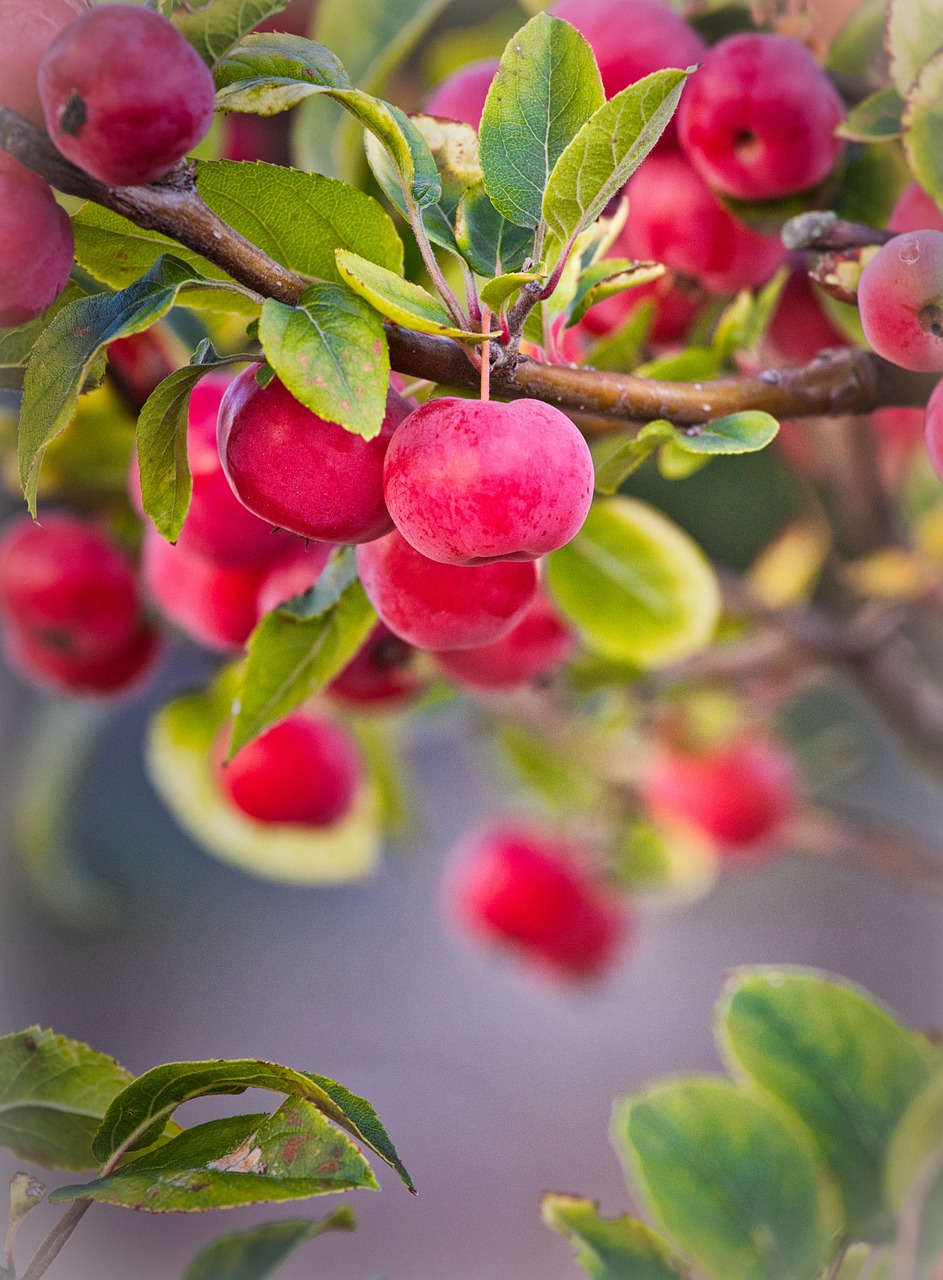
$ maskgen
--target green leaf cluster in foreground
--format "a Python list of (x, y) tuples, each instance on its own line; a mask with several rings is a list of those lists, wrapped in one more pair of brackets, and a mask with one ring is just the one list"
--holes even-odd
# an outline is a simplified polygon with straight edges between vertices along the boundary
[(570, 1240), (585, 1271), (595, 1280), (682, 1280), (694, 1274), (707, 1280), (817, 1280), (845, 1260), (864, 1258), (875, 1274), (931, 1280), (943, 1242), (943, 1057), (926, 1037), (909, 1030), (859, 989), (811, 970), (756, 968), (734, 972), (716, 1008), (714, 1035), (732, 1076), (667, 1079), (615, 1103), (611, 1136), (627, 1172), (661, 1236), (631, 1218), (603, 1219), (589, 1201), (550, 1195), (544, 1200), (545, 1221)]

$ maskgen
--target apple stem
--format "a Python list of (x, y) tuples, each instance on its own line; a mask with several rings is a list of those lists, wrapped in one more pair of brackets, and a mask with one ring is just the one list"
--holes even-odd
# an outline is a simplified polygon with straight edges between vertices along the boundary
[[(485, 338), (481, 345), (480, 397), (483, 402), (487, 402), (490, 397), (490, 362), (491, 344), (490, 339)], [(481, 331), (484, 335), (490, 331), (491, 312), (487, 305), (481, 304)]]

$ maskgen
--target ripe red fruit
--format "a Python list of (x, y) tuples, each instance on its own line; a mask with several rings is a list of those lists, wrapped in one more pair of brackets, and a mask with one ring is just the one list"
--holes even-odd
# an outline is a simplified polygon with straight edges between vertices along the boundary
[(44, 120), (37, 84), (37, 72), (42, 56), (60, 30), (89, 9), (88, 0), (0, 0), (0, 103), (42, 127)]
[(744, 288), (752, 289), (765, 282), (783, 261), (786, 251), (778, 237), (763, 235), (736, 221), (718, 201), (691, 166), (679, 155), (651, 155), (629, 181), (630, 210), (627, 225), (627, 241), (633, 258), (657, 260), (684, 275), (695, 278), (714, 294), (730, 294)]
[(260, 617), (313, 587), (324, 568), (334, 549), (330, 544), (313, 542), (306, 545), (296, 538), (297, 545), (265, 569), (257, 594), (257, 612)]
[(135, 571), (131, 561), (98, 528), (87, 521), (65, 513), (46, 514), (38, 525), (25, 515), (7, 523), (0, 539), (0, 613), (29, 643), (66, 658), (84, 661), (105, 658), (126, 646), (140, 627), (141, 609)]
[(340, 726), (328, 720), (296, 714), (284, 720), (241, 749), (227, 765), (224, 761), (226, 744), (220, 741), (216, 761), (217, 775), (221, 789), (243, 813), (262, 823), (286, 823), (322, 827), (335, 823), (350, 810), (363, 773), (359, 753), (351, 738)]
[(72, 268), (74, 249), (72, 225), (64, 209), (58, 205), (48, 184), (0, 149), (0, 329), (23, 324), (38, 316), (55, 301), (66, 285)]
[(822, 350), (848, 345), (848, 340), (829, 320), (805, 271), (800, 269), (792, 273), (784, 288), (767, 330), (764, 342), (772, 361), (781, 366), (798, 366), (809, 362)]
[(928, 229), (943, 231), (943, 212), (937, 204), (915, 180), (907, 186), (898, 198), (891, 213), (888, 223), (889, 230), (898, 233)]
[(649, 763), (639, 789), (644, 803), (651, 812), (665, 819), (691, 823), (734, 852), (751, 851), (772, 837), (795, 812), (799, 802), (799, 784), (794, 762), (785, 749), (774, 741), (744, 736), (719, 747), (694, 754), (662, 747)]
[(107, 370), (109, 379), (115, 383), (123, 396), (139, 410), (157, 386), (186, 360), (188, 354), (184, 345), (165, 325), (157, 325), (140, 333), (113, 340), (107, 347)]
[(931, 395), (926, 407), (924, 419), (924, 429), (925, 439), (931, 463), (937, 475), (943, 479), (943, 380), (936, 387)]
[(258, 364), (246, 368), (231, 384), (220, 406), (217, 437), (220, 457), (230, 485), (241, 502), (263, 520), (309, 538), (338, 543), (364, 542), (380, 537), (394, 526), (383, 499), (383, 460), (395, 429), (410, 413), (410, 406), (393, 390), (388, 391), (386, 416), (380, 433), (370, 442), (332, 422), (323, 420), (299, 403), (276, 378), (261, 388), (256, 378)]
[(909, 370), (931, 372), (943, 372), (943, 231), (921, 230), (900, 235), (883, 245), (862, 271), (858, 286), (858, 301), (862, 326), (868, 342), (879, 355)]
[(109, 4), (83, 14), (60, 32), (40, 62), (38, 81), (47, 130), (61, 153), (81, 168), (109, 185), (131, 185), (154, 182), (165, 175), (208, 131), (216, 104), (213, 76), (196, 51), (167, 19), (155, 12), (130, 4)]
[(437, 655), (438, 666), (459, 686), (477, 692), (509, 691), (527, 684), (539, 677), (550, 675), (571, 657), (576, 647), (576, 636), (563, 620), (545, 593), (539, 591), (522, 619), (503, 638), (485, 646), (450, 651)]
[(467, 123), (477, 131), (490, 85), (498, 68), (498, 60), (488, 58), (469, 63), (456, 71), (435, 88), (428, 97), (424, 109), (426, 114)]
[(141, 622), (132, 636), (116, 651), (88, 657), (60, 651), (14, 626), (4, 629), (3, 641), (5, 653), (10, 665), (31, 683), (58, 693), (82, 696), (104, 696), (129, 692), (138, 687), (152, 674), (163, 651), (162, 637), (145, 622)]
[(357, 564), (364, 590), (385, 624), (397, 636), (418, 648), (438, 650), (479, 646), (500, 639), (521, 619), (537, 588), (537, 571), (534, 562), (503, 562), (470, 567), (443, 564), (421, 555), (396, 530), (382, 538), (357, 548)]
[(531, 399), (507, 404), (447, 397), (427, 402), (407, 418), (391, 441), (384, 467), (384, 491), (390, 515), (403, 536), (426, 557), (449, 564), (479, 565), (498, 560), (534, 559), (567, 543), (581, 528), (591, 504), (594, 480), (592, 459), (587, 444), (570, 419), (554, 407)]
[(742, 33), (720, 40), (708, 53), (685, 89), (678, 112), (679, 138), (687, 157), (710, 187), (744, 200), (770, 200), (810, 188), (823, 180), (833, 169), (843, 145), (833, 132), (845, 115), (837, 90), (806, 48), (795, 40), (770, 34)]
[(596, 979), (610, 969), (627, 942), (632, 923), (625, 907), (610, 896), (588, 871), (578, 849), (539, 829), (507, 822), (473, 834), (458, 848), (444, 884), (444, 906), (459, 928), (477, 939), (507, 946), (523, 958), (560, 977), (576, 980)]
[(356, 655), (329, 684), (325, 691), (334, 701), (359, 708), (378, 707), (386, 708), (403, 705), (421, 692), (427, 682), (415, 669), (416, 650), (395, 635), (382, 623), (378, 623)]

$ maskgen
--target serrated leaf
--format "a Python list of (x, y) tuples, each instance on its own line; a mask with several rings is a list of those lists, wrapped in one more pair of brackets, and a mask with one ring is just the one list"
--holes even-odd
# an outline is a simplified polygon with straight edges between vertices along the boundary
[(379, 434), (385, 414), (390, 369), (388, 348), (382, 321), (373, 308), (342, 284), (324, 283), (310, 287), (295, 308), (268, 298), (263, 307), (259, 333), (267, 360), (292, 395), (321, 418), (337, 423), (369, 440)]
[(537, 281), (545, 282), (546, 276), (537, 272), (514, 272), (495, 277), (487, 282), (480, 290), (480, 298), (482, 302), (496, 312), (513, 296), (519, 292), (524, 285)]
[(50, 307), (35, 319), (21, 326), (0, 329), (0, 389), (20, 390), (22, 386), (24, 371), (31, 351), (36, 341), (55, 315), (71, 302), (86, 295), (87, 291), (70, 279), (62, 293)]
[(579, 535), (549, 557), (548, 578), (550, 590), (567, 617), (575, 624), (591, 647), (606, 656), (644, 668), (661, 666), (697, 651), (709, 643), (719, 617), (720, 597), (715, 574), (698, 546), (680, 528), (655, 509), (637, 500), (620, 497), (595, 502)]
[(943, 46), (943, 0), (889, 0), (885, 25), (885, 42), (888, 54), (891, 78), (900, 95), (905, 98), (923, 66)]
[(938, 203), (943, 202), (943, 157), (939, 143), (943, 120), (943, 50), (924, 65), (908, 96), (903, 116), (903, 145), (910, 166), (919, 183)]
[(374, 870), (381, 850), (376, 797), (369, 782), (359, 786), (348, 815), (326, 828), (301, 827), (290, 824), (259, 823), (249, 818), (222, 795), (216, 775), (217, 742), (231, 714), (236, 687), (234, 670), (229, 672), (208, 690), (179, 697), (161, 710), (151, 722), (146, 741), (146, 764), (152, 784), (180, 823), (208, 853), (243, 872), (277, 882), (298, 885), (338, 884), (361, 880)]
[(284, 1220), (267, 1223), (217, 1239), (201, 1251), (185, 1270), (182, 1280), (267, 1280), (300, 1246), (330, 1230), (352, 1231), (357, 1226), (353, 1213), (346, 1205), (318, 1220)]
[(250, 1088), (268, 1090), (313, 1103), (325, 1117), (368, 1146), (396, 1171), (407, 1187), (414, 1187), (372, 1105), (335, 1081), (322, 1076), (255, 1059), (196, 1062), (177, 1062), (155, 1067), (132, 1082), (116, 1096), (106, 1112), (92, 1145), (96, 1156), (102, 1164), (156, 1136), (180, 1104), (198, 1097), (240, 1094)]
[(507, 44), (485, 102), (479, 130), (483, 181), (494, 206), (511, 222), (533, 230), (540, 223), (544, 192), (555, 164), (573, 138), (605, 101), (601, 77), (590, 45), (572, 25), (543, 12), (530, 20)]
[[(345, 250), (338, 250), (336, 254), (337, 267), (348, 286), (383, 316), (402, 327), (424, 333), (476, 342), (480, 342), (489, 335), (456, 327), (444, 305), (432, 294), (420, 286), (357, 255)], [(501, 331), (494, 331), (489, 336), (497, 337)]]
[(83, 1199), (154, 1213), (190, 1212), (299, 1199), (358, 1188), (378, 1189), (375, 1176), (356, 1145), (327, 1119), (318, 1106), (293, 1096), (272, 1113), (231, 1117), (195, 1125), (156, 1149), (87, 1184), (62, 1187), (50, 1195), (51, 1204)]
[(197, 50), (211, 68), (243, 37), (262, 21), (283, 11), (288, 7), (289, 0), (211, 0), (199, 8), (184, 7), (173, 13), (172, 21), (179, 31)]
[(532, 229), (520, 227), (503, 217), (492, 203), (482, 182), (476, 184), (465, 193), (456, 213), (455, 233), (458, 247), (469, 266), (477, 273), (487, 278), (504, 273), (518, 271), (534, 250), (534, 234)]
[(576, 1259), (591, 1280), (683, 1280), (688, 1273), (681, 1263), (674, 1259), (666, 1243), (645, 1225), (626, 1216), (613, 1219), (601, 1218), (597, 1204), (581, 1198), (549, 1193), (543, 1196), (541, 1206), (544, 1223), (569, 1240), (576, 1250)]
[(711, 1280), (815, 1280), (835, 1249), (839, 1218), (820, 1158), (803, 1128), (780, 1104), (750, 1094), (724, 1079), (699, 1078), (669, 1081), (617, 1103), (613, 1123), (613, 1139), (627, 1170), (633, 1174), (643, 1200), (669, 1240)]
[(940, 1060), (927, 1040), (905, 1028), (861, 991), (812, 971), (771, 969), (740, 970), (729, 983), (717, 1010), (718, 1040), (729, 1061), (765, 1091), (776, 1096), (800, 1115), (819, 1145), (840, 1188), (850, 1233), (858, 1240), (879, 1241), (886, 1238), (893, 1222), (884, 1198), (885, 1165), (892, 1133), (909, 1102), (928, 1080)]
[(97, 294), (75, 300), (58, 313), (36, 341), (26, 372), (20, 423), (19, 460), (21, 481), (30, 511), (35, 514), (39, 473), (45, 449), (71, 422), (85, 378), (106, 346), (115, 339), (146, 330), (169, 311), (179, 295), (189, 289), (212, 287), (212, 283), (200, 276), (185, 263), (171, 256), (159, 258), (145, 276), (121, 292)]
[(543, 216), (551, 230), (564, 245), (596, 219), (655, 145), (675, 111), (689, 70), (667, 69), (650, 74), (617, 94), (600, 108), (580, 130), (558, 159), (550, 176), (543, 199)]
[(876, 142), (893, 140), (901, 136), (904, 101), (892, 85), (879, 90), (855, 105), (835, 131), (837, 136), (856, 142)]
[[(442, 120), (427, 115), (417, 114), (409, 117), (427, 142), (441, 180), (441, 194), (437, 201), (422, 208), (422, 219), (431, 240), (449, 250), (456, 250), (454, 228), (457, 209), (464, 192), (481, 179), (477, 134), (470, 126), (461, 122)], [(367, 160), (374, 175), (388, 198), (404, 217), (409, 218), (409, 210), (397, 172), (388, 153), (371, 133), (365, 139)]]
[(299, 617), (280, 609), (265, 616), (250, 637), (247, 658), (230, 747), (230, 755), (287, 715), (326, 684), (353, 658), (376, 622), (376, 614), (357, 581), (343, 591), (334, 605), (312, 617)]
[(92, 1150), (92, 1139), (111, 1101), (134, 1077), (112, 1059), (85, 1045), (36, 1027), (0, 1038), (0, 1143), (20, 1158), (48, 1167), (73, 1171), (93, 1168), (97, 1162)]
[(640, 262), (624, 259), (605, 259), (595, 263), (580, 274), (572, 297), (565, 308), (566, 326), (571, 327), (579, 323), (591, 306), (608, 298), (657, 279), (665, 274), (665, 267), (653, 262)]

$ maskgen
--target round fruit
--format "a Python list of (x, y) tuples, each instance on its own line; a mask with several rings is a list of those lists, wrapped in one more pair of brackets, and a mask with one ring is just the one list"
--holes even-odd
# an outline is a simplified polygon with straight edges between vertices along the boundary
[(631, 921), (624, 907), (616, 902), (592, 876), (578, 850), (540, 829), (514, 824), (500, 824), (473, 834), (459, 847), (444, 885), (445, 909), (461, 929), (477, 939), (510, 947), (520, 956), (557, 975), (579, 981), (598, 977), (610, 969), (627, 941)]
[(384, 492), (391, 517), (406, 540), (426, 557), (453, 565), (482, 565), (492, 561), (534, 559), (567, 543), (581, 528), (591, 504), (594, 480), (592, 459), (587, 444), (570, 419), (551, 405), (528, 399), (508, 404), (446, 397), (427, 402), (407, 418), (391, 442), (384, 466)]
[(770, 839), (794, 814), (799, 804), (799, 784), (793, 759), (777, 742), (745, 736), (719, 747), (693, 754), (663, 747), (650, 761), (639, 789), (643, 800), (650, 812), (664, 819), (691, 823), (731, 850), (747, 850)]
[(217, 441), (224, 471), (235, 494), (246, 507), (268, 523), (317, 540), (342, 543), (366, 542), (379, 537), (394, 527), (383, 498), (383, 461), (395, 430), (410, 412), (410, 406), (393, 390), (388, 391), (386, 416), (380, 433), (369, 441), (337, 424), (321, 419), (297, 401), (276, 378), (262, 388), (256, 379), (259, 365), (248, 366), (233, 382), (223, 398), (219, 413)]
[(858, 301), (862, 326), (866, 337), (875, 352), (896, 364), (913, 371), (943, 372), (943, 231), (922, 230), (897, 236), (881, 247), (862, 272), (858, 286)]
[(904, 232), (928, 229), (943, 231), (943, 212), (937, 204), (915, 180), (907, 186), (898, 198), (891, 213), (888, 223), (889, 230), (899, 234)]
[(364, 590), (385, 624), (397, 636), (418, 648), (438, 650), (473, 647), (491, 643), (507, 633), (521, 619), (537, 588), (537, 570), (533, 561), (495, 563), (471, 567), (450, 565), (430, 560), (414, 549), (396, 530), (382, 538), (357, 548), (357, 564)]
[(848, 340), (829, 320), (805, 271), (800, 269), (792, 272), (783, 290), (765, 335), (764, 344), (772, 360), (779, 366), (798, 366), (808, 363), (822, 350), (848, 345)]
[(66, 286), (72, 268), (74, 249), (72, 225), (64, 209), (58, 205), (48, 184), (0, 149), (0, 329), (23, 324), (37, 317), (52, 304)]
[(744, 33), (721, 39), (710, 51), (684, 91), (678, 113), (680, 142), (688, 158), (709, 186), (743, 200), (768, 200), (792, 194), (820, 183), (832, 171), (843, 145), (833, 132), (844, 117), (844, 108), (835, 87), (807, 49), (797, 41), (776, 35)]
[(44, 118), (37, 85), (38, 66), (46, 50), (60, 30), (88, 10), (87, 0), (0, 0), (0, 103), (44, 128)]
[(334, 701), (360, 708), (384, 708), (403, 705), (421, 692), (427, 682), (415, 669), (416, 651), (393, 633), (382, 623), (378, 623), (356, 655), (328, 685), (325, 691)]
[(72, 162), (109, 185), (133, 185), (153, 182), (164, 176), (208, 132), (216, 105), (213, 76), (197, 52), (167, 19), (149, 9), (122, 3), (91, 9), (64, 28), (48, 48), (40, 64), (38, 82), (46, 126), (58, 149)]
[(487, 94), (498, 67), (498, 59), (483, 59), (465, 65), (452, 74), (432, 91), (427, 100), (424, 109), (427, 114), (466, 123), (478, 130)]
[(926, 407), (924, 419), (924, 435), (931, 463), (937, 475), (943, 480), (943, 380), (936, 387), (930, 397)]
[(546, 594), (539, 591), (523, 618), (501, 639), (482, 647), (454, 650), (437, 655), (438, 666), (459, 686), (477, 692), (509, 691), (525, 685), (538, 678), (550, 675), (571, 657), (576, 645), (574, 633), (565, 623)]
[(58, 693), (80, 696), (105, 696), (128, 692), (139, 687), (153, 672), (163, 651), (162, 637), (151, 627), (142, 622), (136, 631), (119, 649), (101, 656), (86, 657), (60, 651), (14, 626), (5, 629), (3, 635), (4, 650), (11, 666), (31, 683)]
[(138, 631), (141, 617), (140, 598), (133, 564), (95, 525), (66, 513), (52, 513), (36, 524), (26, 515), (8, 522), (0, 539), (0, 613), (29, 643), (66, 658), (84, 661), (106, 658), (124, 647)]
[(329, 720), (296, 714), (284, 720), (241, 749), (228, 764), (224, 762), (224, 749), (218, 750), (217, 775), (222, 790), (242, 812), (260, 822), (324, 827), (334, 823), (350, 811), (362, 776), (360, 757), (354, 742), (342, 728)]

